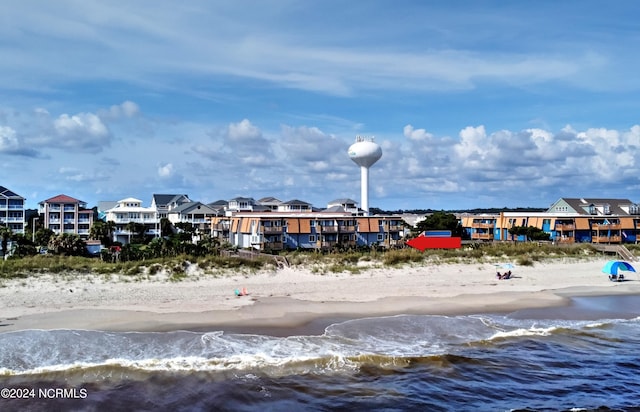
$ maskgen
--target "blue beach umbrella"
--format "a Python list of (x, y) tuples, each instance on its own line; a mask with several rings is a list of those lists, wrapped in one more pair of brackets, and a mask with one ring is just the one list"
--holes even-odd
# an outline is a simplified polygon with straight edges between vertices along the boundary
[(621, 261), (612, 260), (607, 262), (601, 271), (610, 275), (618, 275), (618, 271), (621, 270), (625, 271), (636, 272), (633, 266), (627, 262)]

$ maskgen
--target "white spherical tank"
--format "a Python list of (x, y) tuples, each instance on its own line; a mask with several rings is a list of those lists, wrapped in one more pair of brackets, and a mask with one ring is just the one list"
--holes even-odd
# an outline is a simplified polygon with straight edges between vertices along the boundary
[(369, 208), (368, 203), (369, 169), (372, 165), (380, 159), (382, 155), (381, 147), (373, 141), (373, 138), (369, 138), (358, 136), (356, 138), (356, 142), (349, 147), (348, 152), (351, 159), (360, 166), (361, 172), (361, 209), (368, 213)]
[(348, 153), (351, 159), (357, 164), (364, 167), (370, 167), (382, 157), (382, 151), (380, 146), (374, 142), (369, 140), (360, 140), (349, 147)]

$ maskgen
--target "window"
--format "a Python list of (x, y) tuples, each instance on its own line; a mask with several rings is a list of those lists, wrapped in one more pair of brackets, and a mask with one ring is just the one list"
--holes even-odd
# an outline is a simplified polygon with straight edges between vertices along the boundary
[(382, 234), (378, 234), (377, 237), (377, 241), (381, 242), (382, 241), (384, 240), (384, 235)]
[(314, 235), (309, 235), (309, 242), (316, 242), (316, 236)]

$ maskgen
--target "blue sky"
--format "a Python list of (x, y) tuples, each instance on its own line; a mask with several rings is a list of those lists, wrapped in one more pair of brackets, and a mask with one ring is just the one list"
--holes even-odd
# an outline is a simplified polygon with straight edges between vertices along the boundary
[(616, 197), (638, 201), (640, 166), (640, 52), (640, 4), (636, 1), (350, 1), (149, 1), (42, 1), (0, 2), (0, 184), (26, 197), (28, 207), (62, 192), (95, 206), (99, 200), (117, 200), (133, 196), (150, 205), (152, 193), (184, 193), (203, 203), (240, 196), (303, 200), (322, 208), (332, 199), (348, 197), (360, 202), (360, 171), (346, 154), (356, 135), (374, 136), (384, 155), (370, 170), (370, 206), (389, 210), (422, 208), (445, 209), (516, 206), (546, 207), (560, 197)]

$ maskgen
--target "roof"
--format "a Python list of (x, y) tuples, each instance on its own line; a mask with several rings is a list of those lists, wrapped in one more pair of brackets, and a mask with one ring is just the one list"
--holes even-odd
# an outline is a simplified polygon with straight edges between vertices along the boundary
[(265, 197), (258, 200), (258, 203), (265, 204), (278, 204), (282, 203), (282, 201), (274, 197)]
[(620, 207), (623, 206), (628, 206), (634, 203), (628, 199), (591, 198), (563, 198), (559, 199), (566, 203), (578, 213), (585, 215), (590, 215), (584, 208), (592, 205), (596, 206), (609, 205), (610, 214), (617, 215), (626, 215), (629, 213)]
[(117, 203), (142, 203), (142, 200), (131, 197), (117, 201), (119, 202)]
[(154, 202), (156, 206), (165, 206), (177, 202), (190, 202), (190, 200), (186, 194), (153, 194), (152, 197)]
[(331, 201), (328, 203), (329, 205), (342, 204), (357, 204), (357, 202), (351, 199), (347, 198), (339, 198), (341, 199), (336, 199)]
[(217, 214), (216, 210), (212, 209), (212, 208), (200, 202), (188, 202), (180, 205), (168, 212), (171, 214), (176, 213), (182, 213), (187, 214), (193, 212), (201, 213), (206, 214)]
[(86, 203), (82, 201), (63, 194), (59, 194), (61, 195), (58, 195), (40, 202), (40, 204), (49, 203)]
[(253, 198), (248, 197), (236, 197), (230, 200), (231, 201), (239, 202), (242, 201), (248, 202), (254, 205), (255, 201)]
[(345, 210), (342, 206), (338, 205), (334, 205), (334, 206), (321, 210), (324, 212), (345, 212)]
[(287, 205), (297, 204), (306, 205), (311, 205), (310, 203), (302, 201), (297, 199), (292, 199), (294, 200), (287, 201), (282, 203), (282, 204)]
[(17, 198), (24, 199), (23, 197), (2, 186), (0, 186), (0, 196), (4, 197), (5, 198)]
[(100, 211), (105, 211), (114, 208), (117, 204), (119, 202), (115, 201), (99, 201), (97, 207), (99, 212)]

